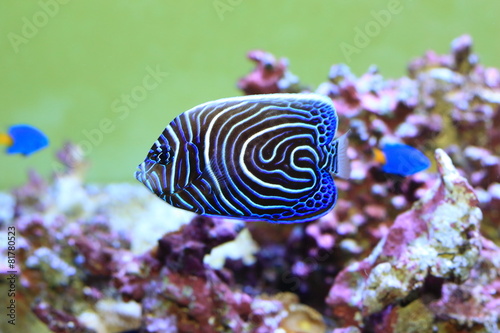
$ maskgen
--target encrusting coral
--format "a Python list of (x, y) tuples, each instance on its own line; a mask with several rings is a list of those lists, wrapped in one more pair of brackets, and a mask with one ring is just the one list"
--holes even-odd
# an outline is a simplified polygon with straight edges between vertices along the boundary
[[(140, 184), (87, 185), (83, 179), (88, 166), (79, 147), (68, 144), (57, 154), (62, 166), (55, 166), (54, 179), (47, 181), (31, 171), (28, 184), (9, 193), (0, 193), (0, 234), (5, 234), (8, 225), (17, 227), (18, 316), (23, 318), (15, 328), (24, 332), (141, 332), (346, 333), (381, 332), (494, 332), (500, 329), (500, 71), (480, 65), (468, 35), (453, 40), (450, 54), (439, 55), (431, 51), (409, 63), (409, 77), (386, 81), (374, 65), (358, 79), (345, 64), (332, 65), (327, 81), (317, 87), (316, 92), (331, 97), (338, 111), (340, 133), (351, 129), (349, 155), (353, 169), (350, 180), (335, 179), (340, 195), (335, 209), (314, 222), (292, 225), (246, 222), (197, 216), (174, 208), (157, 199)], [(237, 83), (245, 94), (312, 91), (290, 72), (287, 60), (257, 49), (248, 55), (257, 68)], [(406, 143), (434, 157), (432, 169), (405, 178), (384, 173), (373, 157), (373, 150), (387, 143)], [(0, 292), (5, 293), (6, 283), (0, 282)], [(3, 260), (0, 271), (8, 271)]]

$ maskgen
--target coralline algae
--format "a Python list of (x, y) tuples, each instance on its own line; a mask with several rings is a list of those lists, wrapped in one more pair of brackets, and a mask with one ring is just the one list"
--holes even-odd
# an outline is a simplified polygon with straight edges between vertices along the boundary
[[(381, 312), (391, 306), (399, 306), (406, 303), (411, 304), (415, 297), (415, 293), (425, 292), (425, 285), (429, 278), (460, 284), (468, 279), (471, 271), (477, 263), (481, 248), (481, 241), (479, 233), (479, 224), (482, 218), (477, 199), (472, 188), (453, 166), (450, 159), (443, 150), (437, 149), (436, 154), (440, 180), (431, 190), (408, 211), (398, 216), (386, 235), (375, 248), (368, 258), (358, 263), (351, 264), (339, 273), (328, 296), (327, 301), (335, 317), (349, 325), (356, 324), (362, 328), (366, 324), (359, 320)], [(390, 328), (384, 325), (379, 332), (385, 332)], [(434, 320), (433, 316), (428, 316), (430, 321)]]

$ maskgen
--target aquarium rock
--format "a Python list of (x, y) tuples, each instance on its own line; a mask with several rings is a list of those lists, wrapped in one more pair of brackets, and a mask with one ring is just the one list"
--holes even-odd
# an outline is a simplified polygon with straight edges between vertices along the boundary
[[(456, 285), (462, 284), (469, 279), (472, 269), (477, 266), (482, 246), (479, 228), (482, 215), (476, 195), (466, 179), (460, 175), (448, 156), (443, 150), (437, 149), (435, 154), (440, 179), (431, 190), (408, 211), (398, 216), (388, 232), (368, 258), (348, 266), (337, 276), (327, 299), (333, 315), (346, 325), (356, 324), (361, 328), (366, 324), (359, 320), (381, 313), (383, 317), (386, 312), (392, 313), (397, 308), (397, 316), (402, 315), (406, 308), (402, 305), (410, 306), (432, 280), (437, 280)], [(417, 302), (414, 306), (422, 307), (430, 322), (434, 319), (425, 305)]]

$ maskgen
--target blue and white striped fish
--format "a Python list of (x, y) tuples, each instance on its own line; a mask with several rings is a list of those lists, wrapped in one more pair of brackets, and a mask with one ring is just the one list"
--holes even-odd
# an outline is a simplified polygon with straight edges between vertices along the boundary
[(174, 119), (153, 144), (144, 162), (140, 164), (135, 176), (155, 194), (173, 206), (206, 215), (285, 223), (304, 222), (316, 219), (330, 211), (336, 203), (337, 191), (332, 174), (348, 179), (350, 172), (350, 165), (346, 153), (348, 141), (345, 134), (334, 141), (338, 120), (334, 106), (329, 98), (314, 94), (269, 94), (228, 98), (204, 103), (185, 112)]

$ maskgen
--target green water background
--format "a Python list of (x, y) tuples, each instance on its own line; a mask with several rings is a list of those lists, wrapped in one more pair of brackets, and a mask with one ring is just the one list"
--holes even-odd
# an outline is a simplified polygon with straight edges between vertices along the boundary
[[(292, 72), (314, 87), (326, 80), (330, 66), (335, 63), (347, 63), (358, 76), (372, 64), (377, 64), (384, 77), (397, 77), (405, 75), (408, 61), (430, 49), (443, 53), (448, 52), (450, 40), (466, 32), (473, 36), (475, 51), (486, 66), (500, 67), (499, 1), (488, 0), (480, 1), (390, 1), (252, 0), (191, 1), (143, 0), (139, 1), (55, 0), (31, 1), (0, 0), (0, 130), (5, 131), (11, 124), (26, 123), (40, 127), (51, 139), (51, 147), (28, 158), (0, 154), (0, 190), (25, 183), (27, 168), (34, 168), (47, 178), (54, 167), (54, 154), (66, 140), (84, 144), (91, 166), (87, 180), (94, 182), (134, 181), (133, 172), (164, 127), (178, 114), (198, 104), (211, 100), (240, 94), (236, 87), (237, 79), (248, 73), (254, 66), (245, 58), (248, 50), (259, 48), (289, 59)], [(373, 29), (366, 43), (355, 39), (359, 30)], [(375, 17), (381, 10), (391, 13), (382, 26)], [(349, 55), (340, 49), (348, 44), (357, 48), (357, 53)], [(226, 6), (223, 12), (217, 10), (215, 5)], [(151, 71), (159, 73), (153, 81)]]

